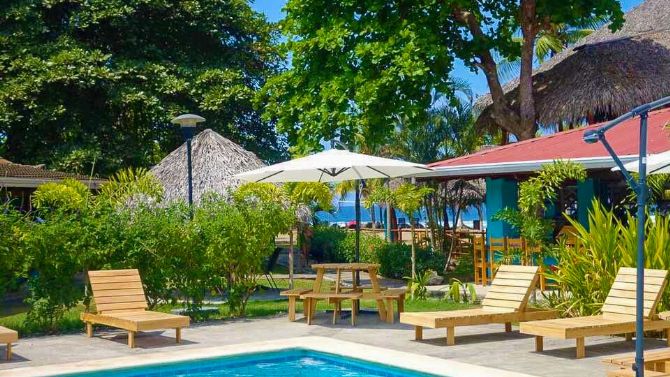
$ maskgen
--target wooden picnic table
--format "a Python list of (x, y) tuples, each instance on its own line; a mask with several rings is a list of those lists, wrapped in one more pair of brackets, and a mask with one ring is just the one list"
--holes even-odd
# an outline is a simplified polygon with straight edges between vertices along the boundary
[[(340, 294), (342, 290), (342, 273), (351, 272), (352, 276), (352, 283), (351, 292), (362, 291), (362, 287), (359, 287), (356, 277), (356, 273), (362, 271), (368, 273), (371, 284), (371, 292), (375, 298), (380, 319), (386, 321), (386, 310), (384, 300), (380, 294), (382, 291), (377, 275), (380, 265), (369, 263), (321, 263), (319, 264), (313, 264), (312, 267), (316, 271), (317, 275), (312, 289), (314, 293), (320, 293), (323, 280), (326, 271), (335, 271), (336, 275), (335, 294)], [(352, 311), (358, 312), (358, 301), (354, 301), (352, 305)], [(314, 311), (315, 302), (311, 304)]]

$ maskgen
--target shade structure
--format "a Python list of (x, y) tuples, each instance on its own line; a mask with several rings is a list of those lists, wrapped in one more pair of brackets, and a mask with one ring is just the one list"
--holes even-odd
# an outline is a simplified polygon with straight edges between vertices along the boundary
[(409, 176), (433, 170), (425, 165), (399, 160), (384, 158), (335, 149), (326, 151), (246, 172), (234, 176), (239, 179), (254, 182), (337, 182), (351, 180), (359, 180), (379, 178), (391, 178)]
[[(665, 152), (651, 155), (647, 157), (647, 174), (666, 174), (670, 173), (670, 150)], [(639, 166), (638, 161), (634, 161), (624, 165), (627, 170), (633, 172), (639, 172)], [(619, 170), (617, 167), (611, 170)]]
[[(425, 165), (399, 160), (384, 158), (335, 149), (331, 149), (322, 152), (235, 175), (235, 178), (246, 181), (275, 183), (286, 182), (336, 182), (352, 180), (359, 180), (381, 178), (392, 178), (408, 176), (433, 170)], [(360, 249), (360, 192), (359, 187), (357, 183), (356, 188), (356, 241), (355, 260), (359, 261)], [(292, 266), (289, 266), (289, 274), (292, 278)]]
[[(228, 198), (229, 193), (240, 185), (240, 180), (234, 177), (235, 174), (249, 170), (259, 168), (265, 165), (255, 154), (210, 129), (205, 129), (194, 137), (192, 143), (193, 189), (194, 202), (198, 204), (205, 193), (213, 192)], [(158, 164), (151, 169), (151, 173), (160, 181), (164, 188), (164, 202), (182, 201), (188, 199), (187, 158), (187, 147), (185, 143), (168, 155)]]

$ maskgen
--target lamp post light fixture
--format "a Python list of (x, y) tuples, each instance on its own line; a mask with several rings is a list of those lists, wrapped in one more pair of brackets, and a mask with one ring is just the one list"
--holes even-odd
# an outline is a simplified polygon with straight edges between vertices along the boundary
[[(632, 367), (637, 377), (644, 377), (644, 330), (643, 326), (644, 316), (644, 267), (645, 261), (644, 252), (646, 205), (648, 191), (646, 167), (647, 163), (647, 134), (648, 112), (658, 108), (670, 104), (670, 97), (666, 97), (656, 101), (640, 106), (596, 129), (585, 131), (583, 137), (584, 142), (590, 144), (601, 142), (611, 156), (637, 197), (637, 251), (636, 266), (637, 270), (636, 285), (636, 327), (635, 362)], [(607, 131), (623, 122), (636, 116), (640, 116), (638, 166), (639, 176), (636, 182), (607, 140), (605, 135)]]
[(183, 135), (187, 145), (187, 156), (188, 188), (188, 201), (190, 207), (193, 203), (193, 193), (192, 170), (192, 139), (195, 134), (197, 123), (205, 122), (205, 118), (192, 114), (183, 114), (171, 120), (171, 123), (180, 125)]

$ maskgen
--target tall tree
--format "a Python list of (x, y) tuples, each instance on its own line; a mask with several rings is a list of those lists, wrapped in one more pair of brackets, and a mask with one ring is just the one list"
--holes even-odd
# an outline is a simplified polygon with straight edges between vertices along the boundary
[(277, 72), (282, 61), (276, 47), (277, 27), (250, 8), (247, 0), (144, 1), (139, 0), (7, 0), (0, 3), (0, 154), (9, 159), (25, 163), (45, 163), (58, 168), (88, 173), (94, 168), (96, 173), (108, 174), (127, 164), (141, 167), (153, 164), (182, 142), (179, 131), (168, 122), (170, 118), (183, 112), (197, 112), (207, 119), (206, 125), (271, 161), (283, 156), (285, 147), (274, 131), (274, 125), (261, 119), (253, 104), (253, 98), (268, 76)]
[[(283, 30), (287, 38), (286, 47), (292, 57), (292, 68), (269, 81), (262, 91), (261, 102), (266, 104), (265, 116), (277, 120), (279, 130), (287, 132), (293, 145), (302, 150), (319, 148), (320, 141), (340, 137), (349, 142), (357, 134), (383, 145), (396, 117), (406, 117), (412, 122), (420, 122), (431, 103), (431, 94), (435, 91), (451, 94), (451, 87), (448, 75), (456, 58), (460, 58), (473, 70), (483, 70), (493, 98), (493, 115), (500, 127), (522, 139), (533, 138), (536, 129), (532, 87), (533, 52), (537, 34), (561, 24), (571, 25), (584, 19), (602, 16), (612, 21), (611, 28), (619, 27), (622, 22), (622, 12), (618, 0), (448, 0), (428, 1), (378, 0), (342, 1), (320, 0), (289, 0)], [(504, 96), (494, 54), (510, 59), (519, 55), (521, 61), (519, 107)], [(512, 39), (519, 28), (522, 35), (521, 46)]]

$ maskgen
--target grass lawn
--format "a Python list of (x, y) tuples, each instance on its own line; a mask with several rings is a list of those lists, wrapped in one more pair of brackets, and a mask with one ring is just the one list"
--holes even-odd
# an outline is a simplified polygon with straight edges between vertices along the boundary
[[(84, 325), (79, 319), (80, 313), (84, 311), (83, 304), (67, 311), (58, 323), (52, 326), (53, 330), (46, 330), (42, 327), (26, 322), (26, 313), (20, 313), (0, 317), (0, 325), (19, 331), (21, 336), (38, 335), (48, 333), (71, 333), (83, 331)], [(277, 315), (288, 313), (288, 300), (272, 300), (268, 301), (249, 301), (246, 310), (246, 317), (253, 318)], [(457, 310), (472, 307), (471, 305), (455, 303), (444, 300), (430, 298), (424, 301), (405, 301), (405, 311)], [(225, 304), (224, 304), (219, 306), (219, 312), (211, 315), (208, 320), (214, 321), (234, 318)], [(314, 280), (298, 279), (294, 281), (296, 288), (310, 288)], [(376, 308), (376, 302), (372, 300), (361, 300), (360, 308), (372, 309)], [(287, 279), (277, 279), (276, 282), (280, 289), (285, 289), (289, 286)], [(328, 305), (325, 301), (318, 301), (317, 310), (332, 309), (332, 305)], [(175, 307), (168, 305), (164, 305), (154, 310), (168, 312)], [(329, 289), (333, 283), (329, 281), (324, 281), (324, 289)], [(302, 301), (297, 304), (297, 311), (302, 312)], [(350, 302), (344, 302), (343, 307), (350, 307)]]

